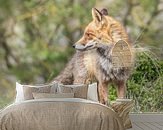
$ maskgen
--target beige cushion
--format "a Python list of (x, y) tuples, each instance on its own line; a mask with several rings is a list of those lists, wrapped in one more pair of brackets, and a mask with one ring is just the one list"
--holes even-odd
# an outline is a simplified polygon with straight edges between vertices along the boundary
[(35, 92), (46, 93), (50, 93), (51, 87), (52, 86), (36, 86), (38, 87), (34, 86), (36, 87), (32, 86), (27, 85), (29, 86), (25, 85), (23, 85), (24, 99), (26, 100), (33, 99), (34, 98), (32, 93)]
[(98, 92), (97, 83), (91, 83), (93, 84), (89, 84), (88, 88), (87, 97), (88, 100), (93, 100), (91, 101), (99, 102), (98, 97)]
[(15, 102), (20, 102), (25, 100), (34, 99), (33, 95), (31, 94), (34, 92), (49, 93), (56, 93), (57, 89), (58, 83), (54, 82), (46, 85), (23, 85), (19, 83), (16, 83), (16, 89), (17, 95), (16, 93), (16, 98)]
[(33, 95), (34, 99), (47, 98), (74, 98), (74, 93), (62, 93), (58, 94), (44, 93), (33, 93)]
[(82, 84), (72, 85), (65, 85), (59, 84), (58, 87), (58, 93), (74, 93), (74, 97), (76, 98), (80, 98), (87, 99), (87, 95), (88, 87), (87, 86)]

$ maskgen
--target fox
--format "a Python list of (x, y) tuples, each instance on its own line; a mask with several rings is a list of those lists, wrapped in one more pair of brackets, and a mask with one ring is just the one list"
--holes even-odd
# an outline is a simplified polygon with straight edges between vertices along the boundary
[[(65, 68), (54, 80), (60, 83), (65, 84), (88, 84), (92, 82), (98, 82), (98, 95), (100, 103), (107, 105), (108, 103), (108, 91), (110, 83), (115, 83), (117, 90), (117, 98), (125, 98), (126, 90), (126, 82), (130, 75), (131, 69), (131, 65), (128, 67), (114, 67), (113, 61), (117, 58), (113, 58), (113, 54), (119, 54), (115, 51), (113, 51), (116, 46), (118, 47), (121, 43), (127, 47), (129, 53), (130, 53), (131, 43), (128, 35), (125, 29), (121, 23), (112, 17), (108, 15), (107, 9), (102, 9), (100, 12), (97, 8), (92, 8), (92, 17), (93, 19), (86, 27), (83, 35), (73, 46), (76, 50), (75, 54), (74, 54), (69, 62)], [(123, 60), (124, 59), (122, 55), (118, 55), (119, 58)], [(130, 59), (131, 61), (131, 56)]]

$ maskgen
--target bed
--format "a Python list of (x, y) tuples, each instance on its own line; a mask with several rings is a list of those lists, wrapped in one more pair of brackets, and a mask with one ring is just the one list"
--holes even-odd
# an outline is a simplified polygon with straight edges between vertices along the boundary
[(0, 111), (0, 130), (125, 130), (124, 125), (121, 118), (120, 118), (116, 112), (109, 107), (108, 107), (96, 102), (84, 99), (76, 98), (47, 98), (45, 99), (26, 100), (20, 103), (14, 103), (11, 105)]

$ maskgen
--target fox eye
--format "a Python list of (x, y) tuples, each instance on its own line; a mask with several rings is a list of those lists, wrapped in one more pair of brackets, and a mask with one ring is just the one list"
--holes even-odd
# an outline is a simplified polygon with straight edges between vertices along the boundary
[(86, 36), (90, 37), (95, 36), (93, 33), (86, 33)]
[(90, 33), (86, 33), (86, 34), (88, 37), (91, 36)]

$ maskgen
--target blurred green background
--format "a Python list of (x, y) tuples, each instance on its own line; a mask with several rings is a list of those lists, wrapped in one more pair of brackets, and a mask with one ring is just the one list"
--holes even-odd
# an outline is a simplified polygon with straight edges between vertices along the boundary
[[(75, 51), (71, 46), (82, 36), (85, 26), (92, 20), (91, 15), (91, 10), (93, 6), (99, 9), (106, 8), (108, 9), (110, 15), (122, 22), (129, 34), (135, 48), (139, 48), (137, 51), (136, 65), (130, 78), (127, 83), (128, 88), (127, 97), (135, 99), (135, 107), (133, 111), (140, 112), (159, 112), (163, 111), (163, 35), (163, 0), (93, 0), (0, 0), (0, 76), (0, 108), (2, 108), (10, 103), (14, 102), (15, 92), (15, 82), (18, 81), (24, 84), (28, 84), (45, 83), (53, 79), (64, 67)], [(109, 97), (112, 100), (116, 99), (115, 88), (111, 87)]]

